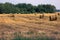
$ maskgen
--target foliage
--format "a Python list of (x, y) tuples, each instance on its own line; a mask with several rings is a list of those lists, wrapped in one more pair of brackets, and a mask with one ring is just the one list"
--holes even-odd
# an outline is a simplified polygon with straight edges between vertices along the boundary
[(0, 13), (36, 13), (34, 12), (39, 13), (52, 13), (56, 11), (56, 9), (54, 5), (50, 5), (46, 4), (48, 5), (43, 5), (33, 6), (32, 4), (20, 3), (15, 5), (7, 2), (5, 3), (0, 3)]

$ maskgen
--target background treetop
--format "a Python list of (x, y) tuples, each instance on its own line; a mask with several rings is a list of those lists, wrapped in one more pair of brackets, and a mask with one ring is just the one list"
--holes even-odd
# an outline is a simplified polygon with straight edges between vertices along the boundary
[(34, 12), (39, 13), (51, 13), (56, 12), (56, 7), (53, 5), (48, 4), (44, 5), (33, 6), (32, 4), (20, 3), (15, 5), (11, 3), (5, 2), (7, 3), (0, 3), (0, 13), (36, 13)]

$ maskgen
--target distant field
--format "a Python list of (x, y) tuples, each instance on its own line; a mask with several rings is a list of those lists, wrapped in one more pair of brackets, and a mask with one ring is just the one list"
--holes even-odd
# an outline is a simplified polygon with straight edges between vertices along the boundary
[[(60, 40), (60, 15), (58, 15), (57, 13), (51, 14), (49, 12), (48, 14), (44, 14), (44, 18), (39, 18), (40, 17), (40, 15), (42, 15), (42, 14), (0, 14), (0, 40)], [(56, 21), (49, 21), (49, 16), (54, 16), (54, 15), (57, 15), (57, 20)], [(19, 38), (24, 37), (24, 38), (30, 38), (30, 39), (23, 39), (23, 38), (22, 39)], [(42, 38), (42, 37), (44, 37)], [(47, 37), (47, 38), (46, 37)], [(36, 39), (37, 38), (37, 39)], [(42, 38), (42, 39), (41, 38)], [(43, 39), (44, 38), (44, 39)]]

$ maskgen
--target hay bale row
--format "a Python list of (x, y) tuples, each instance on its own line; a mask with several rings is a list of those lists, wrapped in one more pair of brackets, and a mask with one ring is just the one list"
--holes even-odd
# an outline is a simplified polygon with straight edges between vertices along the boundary
[[(56, 21), (57, 19), (57, 15), (55, 14), (53, 15), (51, 15), (47, 18), (49, 18), (49, 21)], [(43, 14), (38, 17), (41, 19), (45, 17), (46, 16)]]
[(43, 14), (39, 16), (40, 20), (42, 18), (44, 18), (44, 14)]
[(56, 15), (54, 16), (49, 16), (49, 20), (52, 21), (56, 21), (57, 20), (57, 16)]
[(15, 17), (15, 15), (14, 14), (10, 14), (10, 15), (7, 16), (9, 17)]
[(60, 13), (57, 14), (60, 15)]

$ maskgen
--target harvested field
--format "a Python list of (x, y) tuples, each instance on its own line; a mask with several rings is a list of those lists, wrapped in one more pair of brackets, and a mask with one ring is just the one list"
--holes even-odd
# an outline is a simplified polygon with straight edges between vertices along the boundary
[[(60, 40), (60, 15), (57, 14), (56, 12), (55, 14), (44, 14), (44, 18), (41, 19), (38, 17), (43, 14), (0, 14), (0, 40), (24, 40), (25, 37), (25, 40)], [(57, 20), (54, 21), (49, 21), (49, 16), (53, 15), (54, 16), (54, 15), (57, 15)], [(15, 39), (15, 37), (19, 36), (18, 39), (17, 38)], [(46, 39), (42, 39), (44, 38), (47, 37)], [(22, 38), (23, 36), (24, 38)], [(28, 38), (26, 39), (26, 37)], [(28, 39), (31, 38), (31, 39)], [(21, 37), (19, 38), (19, 37)], [(40, 37), (40, 38), (39, 37)], [(20, 39), (21, 38), (21, 39)], [(37, 39), (36, 39), (37, 38)], [(49, 39), (48, 39), (49, 38)]]

